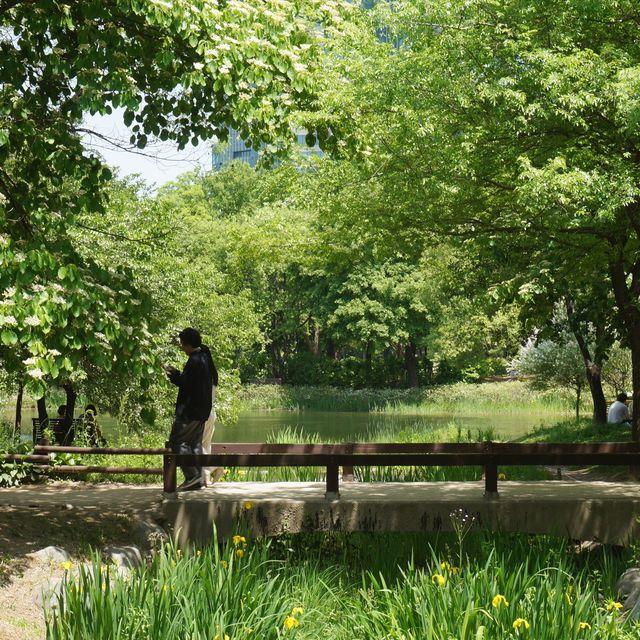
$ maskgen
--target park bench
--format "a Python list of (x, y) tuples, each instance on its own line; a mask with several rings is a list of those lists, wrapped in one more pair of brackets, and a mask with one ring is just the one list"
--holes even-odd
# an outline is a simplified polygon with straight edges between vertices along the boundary
[[(39, 441), (43, 438), (43, 426), (40, 418), (33, 418), (32, 421), (33, 425), (32, 432), (33, 445), (37, 445)], [(62, 418), (47, 418), (45, 428), (47, 427), (55, 433), (58, 430), (62, 430), (64, 419)], [(72, 429), (77, 429), (82, 426), (83, 422), (82, 418), (74, 418), (72, 421)]]

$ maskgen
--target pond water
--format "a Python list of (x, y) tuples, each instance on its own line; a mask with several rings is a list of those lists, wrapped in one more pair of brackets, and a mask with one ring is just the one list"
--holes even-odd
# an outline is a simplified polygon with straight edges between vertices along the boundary
[[(535, 427), (552, 424), (562, 419), (562, 415), (527, 413), (474, 416), (432, 415), (427, 416), (382, 414), (361, 412), (333, 412), (311, 411), (294, 412), (274, 410), (265, 412), (255, 411), (240, 414), (238, 422), (234, 425), (217, 424), (214, 436), (215, 442), (264, 442), (269, 434), (286, 429), (295, 430), (306, 435), (318, 434), (322, 441), (351, 441), (363, 439), (376, 431), (385, 430), (391, 436), (405, 429), (416, 427), (422, 430), (437, 429), (451, 425), (461, 430), (465, 439), (471, 431), (473, 439), (477, 439), (478, 431), (492, 429), (498, 439), (511, 439), (520, 436)], [(113, 441), (119, 430), (116, 420), (110, 416), (102, 415), (99, 420), (103, 433), (108, 440)], [(29, 407), (24, 413), (23, 424), (23, 439), (31, 440), (31, 418), (37, 414)], [(2, 419), (11, 422), (11, 408), (6, 408)], [(167, 424), (167, 434), (171, 426)]]

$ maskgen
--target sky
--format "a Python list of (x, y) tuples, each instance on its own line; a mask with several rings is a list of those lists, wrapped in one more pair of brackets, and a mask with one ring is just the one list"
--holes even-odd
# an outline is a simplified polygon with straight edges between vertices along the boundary
[(130, 149), (129, 138), (131, 134), (122, 121), (122, 110), (118, 110), (108, 116), (86, 116), (83, 127), (108, 138), (116, 144), (105, 140), (98, 135), (84, 134), (83, 140), (86, 147), (101, 154), (109, 165), (117, 168), (121, 177), (132, 174), (139, 174), (150, 185), (161, 186), (166, 182), (173, 180), (180, 174), (198, 167), (211, 169), (211, 143), (202, 143), (196, 147), (189, 145), (182, 151), (178, 151), (176, 147), (168, 143), (157, 142), (148, 144), (144, 150), (125, 150), (117, 148), (116, 143)]

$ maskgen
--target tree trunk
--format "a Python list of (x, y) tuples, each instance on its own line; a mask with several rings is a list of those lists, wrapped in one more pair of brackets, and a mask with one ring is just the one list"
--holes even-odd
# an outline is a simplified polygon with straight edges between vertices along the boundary
[(66, 414), (64, 424), (64, 430), (65, 434), (64, 439), (64, 444), (69, 445), (72, 443), (75, 436), (73, 422), (77, 395), (71, 383), (65, 383), (64, 388), (66, 395)]
[[(38, 416), (40, 423), (40, 432), (44, 434), (44, 430), (48, 427), (48, 415), (46, 405), (46, 395), (37, 400), (37, 404)], [(44, 436), (38, 440), (36, 437), (36, 430), (34, 427), (33, 432), (33, 438), (34, 444), (39, 444), (48, 445), (51, 443)]]
[(627, 285), (627, 277), (622, 256), (621, 255), (609, 263), (609, 270), (619, 315), (625, 330), (625, 336), (631, 351), (632, 365), (633, 405), (631, 439), (637, 442), (640, 438), (640, 310), (637, 305), (638, 295), (640, 288), (640, 264), (636, 264), (633, 270), (633, 278), (630, 291)]
[(579, 412), (580, 410), (581, 389), (579, 386), (576, 390), (576, 421), (578, 421), (580, 416)]
[(333, 360), (337, 359), (337, 351), (335, 343), (332, 338), (328, 338), (326, 341), (325, 353), (328, 358)]
[(565, 297), (565, 304), (570, 327), (578, 345), (585, 365), (586, 374), (592, 398), (593, 406), (593, 421), (599, 424), (605, 424), (607, 420), (607, 409), (606, 402), (602, 385), (601, 374), (602, 362), (595, 362), (593, 361), (586, 341), (578, 329), (574, 321), (574, 309), (573, 304), (569, 297)]
[(16, 402), (15, 412), (14, 431), (14, 435), (19, 437), (21, 433), (22, 429), (22, 411), (23, 401), (24, 385), (24, 381), (22, 377), (20, 377), (18, 383), (18, 392)]
[(407, 382), (410, 387), (419, 387), (420, 383), (417, 358), (416, 354), (417, 350), (415, 343), (411, 342), (405, 345), (404, 354), (404, 358), (407, 377)]
[(48, 421), (48, 414), (46, 406), (46, 397), (44, 396), (38, 399), (37, 402), (38, 417), (41, 423)]

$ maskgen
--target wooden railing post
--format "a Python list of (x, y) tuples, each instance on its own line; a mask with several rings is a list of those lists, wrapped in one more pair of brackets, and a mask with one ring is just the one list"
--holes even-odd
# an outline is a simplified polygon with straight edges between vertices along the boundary
[[(165, 494), (172, 494), (176, 492), (177, 482), (177, 468), (175, 456), (173, 453), (165, 453), (163, 455), (163, 490)], [(165, 445), (167, 449), (171, 448), (168, 441)]]
[[(494, 456), (489, 455), (484, 466), (485, 486), (484, 497), (498, 497), (498, 470), (497, 463)], [(491, 440), (483, 443), (485, 453), (489, 454), (494, 453), (494, 449)]]
[(339, 497), (339, 466), (336, 461), (331, 460), (327, 465), (326, 484), (326, 491), (325, 498), (330, 499), (335, 499)]
[[(352, 482), (354, 481), (354, 467), (351, 465), (343, 465), (342, 470), (342, 477), (343, 481)], [(345, 443), (345, 452), (349, 454), (353, 454), (354, 443)]]

